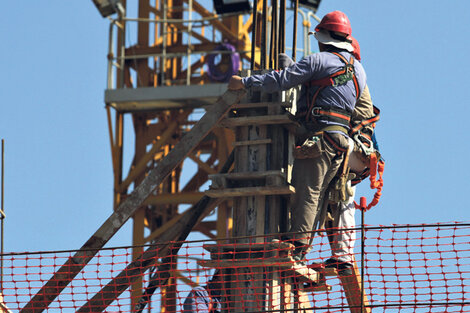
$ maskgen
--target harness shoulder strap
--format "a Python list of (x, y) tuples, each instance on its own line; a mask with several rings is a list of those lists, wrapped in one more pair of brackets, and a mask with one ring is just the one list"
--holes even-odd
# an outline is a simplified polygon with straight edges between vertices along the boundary
[(359, 86), (356, 75), (355, 76), (354, 63), (354, 58), (352, 55), (350, 58), (349, 63), (346, 58), (340, 54), (336, 52), (331, 52), (340, 58), (345, 64), (345, 72), (349, 70), (351, 71), (352, 75), (352, 79), (355, 87), (356, 95), (356, 100), (359, 99), (360, 94), (359, 93)]
[(345, 83), (350, 80), (353, 80), (356, 92), (356, 99), (360, 98), (359, 97), (359, 85), (355, 74), (354, 67), (354, 58), (352, 55), (349, 61), (343, 56), (337, 52), (330, 52), (339, 58), (345, 65), (342, 69), (334, 73), (329, 76), (319, 79), (315, 80), (311, 80), (308, 84), (308, 86), (318, 86), (322, 87), (331, 86), (336, 86), (341, 85)]

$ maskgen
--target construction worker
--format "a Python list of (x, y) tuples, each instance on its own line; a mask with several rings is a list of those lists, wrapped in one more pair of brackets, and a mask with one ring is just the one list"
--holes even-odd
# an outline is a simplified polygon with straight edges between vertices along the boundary
[(207, 286), (199, 286), (195, 288), (189, 293), (184, 302), (183, 307), (183, 313), (221, 313), (221, 305), (220, 301), (221, 297), (221, 278), (220, 271), (216, 269), (216, 271), (212, 278), (208, 282)]
[(285, 240), (290, 240), (295, 244), (294, 260), (302, 260), (309, 246), (311, 234), (320, 209), (319, 205), (329, 184), (336, 174), (348, 149), (348, 134), (350, 118), (356, 102), (366, 86), (366, 74), (361, 64), (353, 61), (351, 39), (351, 26), (348, 18), (343, 12), (336, 11), (326, 14), (315, 29), (314, 35), (318, 42), (320, 53), (310, 55), (282, 70), (243, 78), (233, 75), (227, 88), (234, 90), (249, 88), (270, 93), (302, 85), (301, 92), (297, 105), (298, 109), (297, 116), (308, 133), (296, 136), (299, 143), (293, 170), (293, 184), (296, 190), (291, 215), (291, 226), (289, 234), (285, 234)]
[[(356, 237), (355, 231), (350, 229), (355, 228), (355, 211), (356, 209), (354, 199), (356, 186), (350, 186), (348, 198), (334, 205), (330, 205), (329, 209), (333, 219), (328, 228), (338, 229), (329, 233), (332, 251), (332, 257), (325, 261), (325, 267), (333, 267), (348, 274), (350, 273), (353, 266), (354, 245)], [(369, 145), (378, 149), (375, 142), (373, 144), (375, 123), (378, 119), (377, 109), (373, 105), (367, 85), (356, 104), (355, 108), (351, 116), (351, 124), (353, 129), (357, 129), (357, 125), (362, 125), (359, 133), (361, 136), (362, 140), (370, 140)], [(357, 176), (361, 174), (367, 166), (363, 156), (365, 152), (360, 149), (361, 143), (356, 143), (359, 137), (355, 136), (354, 140), (350, 138), (351, 143), (348, 150), (350, 171)], [(360, 46), (357, 40), (352, 37), (353, 54), (356, 60), (361, 61)]]
[[(330, 237), (332, 250), (332, 257), (328, 259), (324, 262), (326, 267), (335, 267), (347, 276), (353, 266), (354, 243), (356, 238), (354, 230), (341, 230), (344, 229), (351, 229), (355, 228), (355, 209), (354, 198), (356, 186), (349, 186), (349, 197), (344, 201), (340, 201), (337, 205), (328, 207), (334, 221), (327, 227), (339, 230), (330, 233)], [(359, 98), (351, 115), (351, 125), (357, 125), (376, 116), (376, 113), (373, 106), (368, 86), (367, 85)], [(350, 142), (348, 152), (350, 161), (353, 168), (352, 172), (355, 172), (357, 176), (368, 166), (358, 158), (351, 156), (353, 152), (359, 152), (353, 140), (349, 138)], [(281, 53), (279, 56), (279, 64), (280, 68), (285, 68), (291, 66), (294, 62), (288, 55)], [(367, 123), (361, 129), (361, 134), (366, 136), (372, 139), (374, 132), (374, 128), (373, 123)], [(361, 61), (360, 46), (357, 40), (351, 36), (354, 57), (357, 61)]]

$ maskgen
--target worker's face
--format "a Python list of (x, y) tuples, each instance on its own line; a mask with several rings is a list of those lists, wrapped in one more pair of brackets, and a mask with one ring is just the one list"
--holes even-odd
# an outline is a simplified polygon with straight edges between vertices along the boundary
[(323, 43), (319, 42), (318, 43), (319, 51), (322, 52), (326, 51), (326, 47)]

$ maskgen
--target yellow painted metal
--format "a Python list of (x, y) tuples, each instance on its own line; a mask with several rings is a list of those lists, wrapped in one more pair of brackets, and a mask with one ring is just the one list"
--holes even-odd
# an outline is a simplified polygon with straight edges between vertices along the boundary
[[(226, 40), (235, 46), (245, 60), (250, 60), (251, 43), (248, 32), (250, 26), (243, 26), (243, 16), (234, 16), (227, 18), (219, 18), (204, 5), (196, 0), (138, 0), (137, 5), (137, 22), (122, 20), (118, 21), (122, 27), (118, 28), (115, 52), (117, 57), (134, 55), (136, 58), (116, 61), (123, 67), (115, 69), (115, 88), (131, 88), (168, 86), (210, 83), (204, 68), (207, 52), (212, 50)], [(150, 107), (144, 111), (129, 113), (118, 112), (107, 106), (107, 113), (114, 177), (114, 207), (119, 204), (145, 176), (147, 172), (167, 154), (188, 128), (192, 125), (188, 118), (193, 110), (189, 108), (153, 111)], [(139, 245), (149, 242), (169, 229), (181, 218), (182, 214), (178, 214), (178, 206), (182, 204), (194, 204), (201, 199), (203, 190), (198, 190), (207, 180), (207, 174), (215, 174), (225, 162), (232, 149), (233, 131), (221, 128), (214, 131), (214, 135), (192, 153), (190, 157), (198, 166), (196, 173), (190, 174), (190, 182), (180, 191), (181, 167), (177, 168), (157, 189), (155, 194), (149, 197), (133, 218), (133, 245)], [(210, 237), (215, 229), (219, 237), (225, 237), (230, 234), (232, 225), (230, 200), (218, 205), (217, 213), (218, 219), (216, 223), (200, 223), (195, 229)], [(124, 140), (124, 114), (131, 115), (135, 134), (134, 146), (126, 147), (126, 151), (135, 151), (127, 178), (123, 179), (124, 167), (123, 160)], [(176, 310), (174, 287), (167, 286), (163, 295), (161, 312)], [(207, 18), (206, 22), (192, 28), (182, 21), (188, 18), (189, 3), (192, 3), (192, 18)], [(144, 286), (140, 281), (131, 286), (132, 306), (137, 302)], [(124, 34), (130, 30), (138, 30), (133, 37), (138, 39), (134, 45), (126, 44)], [(176, 272), (173, 279), (181, 279), (190, 285), (195, 285)], [(149, 23), (153, 17), (156, 21), (169, 20), (164, 23)], [(135, 249), (132, 254), (135, 258), (142, 249)], [(205, 162), (201, 160), (208, 152), (210, 156)], [(194, 57), (188, 58), (184, 53), (193, 53)], [(113, 124), (111, 113), (115, 113), (115, 119)], [(132, 7), (137, 4), (127, 1)], [(127, 10), (127, 3), (121, 0)], [(147, 236), (143, 236), (147, 232), (151, 233)]]
[(144, 238), (141, 242), (137, 243), (136, 244), (140, 245), (150, 241), (158, 237), (162, 234), (170, 229), (179, 221), (186, 212), (185, 213), (174, 215), (172, 219), (168, 221), (163, 225), (159, 228), (155, 230), (148, 236)]
[(108, 123), (108, 129), (109, 133), (110, 145), (112, 160), (113, 171), (117, 170), (116, 169), (117, 163), (116, 158), (115, 145), (113, 133), (112, 122), (111, 114), (109, 106), (106, 106), (106, 110)]
[(168, 140), (174, 133), (174, 132), (179, 125), (175, 122), (176, 123), (171, 123), (167, 129), (160, 137), (155, 143), (150, 151), (145, 154), (138, 162), (136, 166), (134, 166), (128, 176), (120, 185), (117, 192), (122, 192), (127, 189), (128, 186), (140, 175), (142, 175), (147, 166), (148, 162), (152, 160), (157, 152), (166, 144)]
[(216, 170), (205, 163), (196, 156), (197, 155), (192, 154), (188, 156), (190, 157), (189, 158), (195, 162), (199, 167), (209, 174), (216, 174), (217, 172), (217, 170)]
[[(239, 39), (238, 36), (238, 30), (235, 32), (231, 31), (224, 23), (217, 19), (214, 19), (209, 22), (220, 31), (224, 37), (225, 38), (232, 41), (236, 41)], [(203, 5), (199, 4), (197, 1), (193, 1), (193, 7), (195, 11), (199, 13), (203, 17), (217, 17), (217, 14), (212, 13), (206, 9)], [(183, 0), (187, 3), (189, 1), (187, 0)]]
[(122, 178), (122, 173), (123, 151), (123, 139), (124, 123), (123, 114), (116, 112), (115, 141), (116, 139), (115, 146), (115, 157), (117, 165), (114, 170), (114, 187), (115, 191), (114, 195), (113, 204), (114, 204), (113, 208), (116, 208), (120, 203), (122, 194), (116, 191), (121, 182)]

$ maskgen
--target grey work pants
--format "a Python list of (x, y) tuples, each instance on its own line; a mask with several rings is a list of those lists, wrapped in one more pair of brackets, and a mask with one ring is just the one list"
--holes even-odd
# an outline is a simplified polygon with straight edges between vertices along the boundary
[[(338, 154), (338, 151), (333, 147), (323, 138), (315, 143), (317, 151), (316, 156), (311, 158), (295, 159), (293, 169), (293, 184), (296, 191), (293, 200), (291, 214), (291, 233), (302, 232), (306, 232), (303, 234), (293, 234), (286, 237), (293, 239), (303, 245), (309, 244), (310, 239), (316, 218), (320, 213), (319, 206), (327, 188), (339, 169), (343, 159), (344, 154)], [(339, 147), (347, 150), (348, 144), (348, 139), (343, 135), (335, 133), (329, 134)]]

